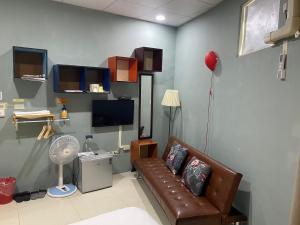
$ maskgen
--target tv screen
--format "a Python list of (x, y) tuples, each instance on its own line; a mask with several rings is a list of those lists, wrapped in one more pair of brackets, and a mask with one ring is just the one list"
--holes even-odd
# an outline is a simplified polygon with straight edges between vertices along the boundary
[(94, 100), (92, 103), (92, 126), (95, 127), (116, 126), (119, 125), (128, 125), (133, 124), (134, 118), (134, 101), (132, 100)]

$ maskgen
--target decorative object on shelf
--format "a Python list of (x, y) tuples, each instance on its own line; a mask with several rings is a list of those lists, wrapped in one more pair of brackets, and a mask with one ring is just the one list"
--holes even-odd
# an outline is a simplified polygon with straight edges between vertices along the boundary
[(139, 130), (139, 134), (138, 138), (141, 139), (147, 139), (152, 138), (153, 122), (153, 79), (154, 79), (152, 74), (144, 74), (143, 72), (140, 76), (139, 97), (139, 126), (138, 124)]
[(68, 113), (67, 109), (65, 105), (64, 104), (61, 112), (60, 115), (61, 120), (62, 119), (67, 119), (68, 117)]
[(111, 81), (114, 82), (137, 82), (138, 78), (137, 63), (137, 59), (133, 58), (122, 57), (118, 56), (113, 56), (115, 57), (110, 57), (108, 60), (108, 65), (111, 72)]
[(48, 61), (47, 50), (43, 49), (28, 48), (22, 47), (13, 46), (13, 62), (14, 78), (19, 78), (24, 80), (33, 81), (44, 82), (47, 80), (48, 68)]
[[(54, 92), (62, 93), (103, 93), (107, 94), (110, 93), (110, 72), (108, 68), (92, 67), (81, 66), (67, 65), (53, 65), (54, 77)], [(95, 92), (90, 91), (90, 84), (98, 84), (98, 90)], [(103, 92), (99, 92), (100, 84), (103, 86)]]
[[(169, 108), (169, 131), (168, 135), (170, 138), (171, 126), (172, 108), (175, 107), (177, 111), (177, 107), (180, 107), (181, 105), (179, 95), (179, 91), (177, 90), (173, 90), (167, 89), (164, 95), (164, 97), (161, 104), (164, 106), (168, 106)], [(175, 110), (175, 114), (176, 116), (176, 112)]]
[(59, 104), (63, 105), (62, 112), (61, 110), (60, 117), (62, 119), (66, 119), (70, 118), (68, 116), (68, 112), (66, 106), (66, 104), (70, 101), (66, 98), (56, 98), (56, 103)]
[(77, 156), (79, 152), (80, 148), (80, 146), (78, 140), (74, 137), (69, 135), (65, 135), (60, 137), (53, 142), (50, 147), (49, 152), (49, 156), (52, 162), (53, 162), (58, 165), (59, 169), (58, 180), (58, 185), (50, 188), (48, 189), (47, 193), (50, 197), (54, 197), (57, 198), (69, 196), (75, 193), (77, 189), (75, 185), (71, 184), (64, 184), (63, 179), (63, 166), (72, 162)]
[(135, 49), (135, 57), (138, 61), (138, 71), (151, 72), (162, 72), (163, 49), (159, 49), (146, 47), (142, 47), (140, 48)]
[(99, 91), (99, 84), (90, 84), (90, 92), (94, 93), (98, 93)]
[(132, 164), (135, 160), (143, 158), (157, 158), (158, 147), (158, 143), (157, 142), (150, 139), (146, 139), (142, 140), (136, 140), (131, 142), (131, 162)]

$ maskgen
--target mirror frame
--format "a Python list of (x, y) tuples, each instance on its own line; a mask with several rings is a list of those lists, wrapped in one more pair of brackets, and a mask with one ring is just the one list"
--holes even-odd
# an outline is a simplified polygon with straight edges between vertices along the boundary
[[(139, 140), (146, 139), (150, 139), (152, 138), (153, 130), (153, 100), (154, 80), (154, 75), (150, 73), (140, 73), (139, 78), (139, 112), (138, 129), (138, 138)], [(140, 131), (141, 119), (141, 98), (142, 88), (141, 90), (142, 84), (142, 76), (150, 76), (151, 78), (151, 120), (150, 125), (151, 123), (150, 131), (150, 135), (146, 137), (141, 137)]]

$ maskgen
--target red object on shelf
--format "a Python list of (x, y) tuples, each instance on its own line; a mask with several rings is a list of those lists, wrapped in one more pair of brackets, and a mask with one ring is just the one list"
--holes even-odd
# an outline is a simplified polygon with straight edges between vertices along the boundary
[(15, 191), (16, 183), (16, 179), (12, 177), (8, 177), (6, 178), (0, 178), (0, 204), (6, 204), (10, 203), (13, 199), (13, 196)]

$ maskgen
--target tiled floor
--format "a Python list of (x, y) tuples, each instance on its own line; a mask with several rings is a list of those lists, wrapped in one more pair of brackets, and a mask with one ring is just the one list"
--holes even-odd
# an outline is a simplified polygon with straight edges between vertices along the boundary
[(165, 225), (169, 225), (166, 217), (159, 205), (143, 182), (136, 179), (133, 173), (121, 173), (113, 176), (113, 187), (111, 188), (85, 194), (81, 194), (79, 191), (73, 196), (61, 199), (54, 199), (47, 196), (43, 199), (28, 201), (30, 202), (16, 203), (14, 202), (7, 205), (0, 205), (0, 225), (63, 225), (75, 222), (118, 209), (132, 206), (144, 209), (160, 224)]

